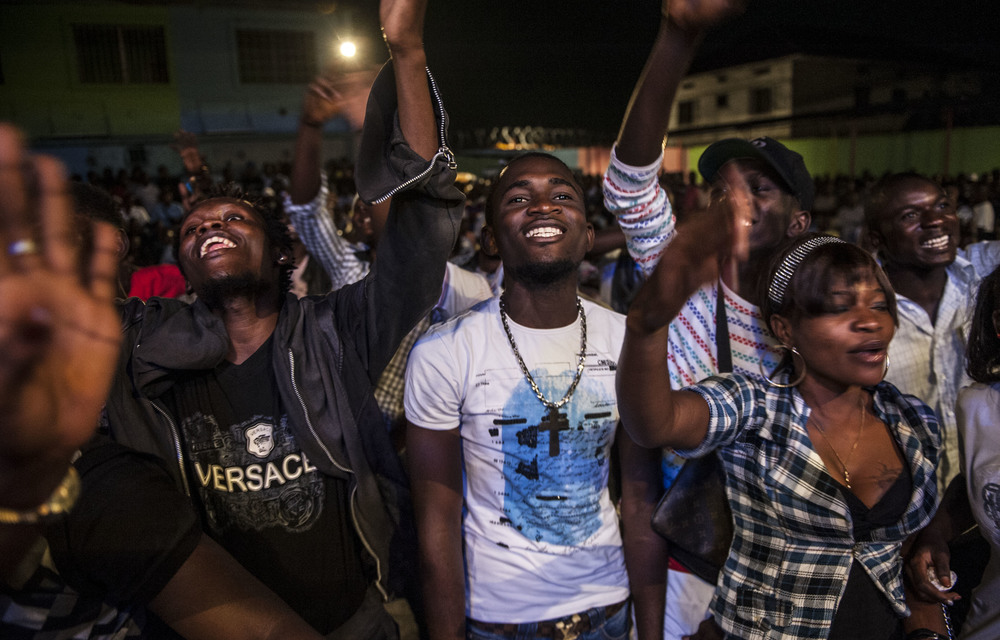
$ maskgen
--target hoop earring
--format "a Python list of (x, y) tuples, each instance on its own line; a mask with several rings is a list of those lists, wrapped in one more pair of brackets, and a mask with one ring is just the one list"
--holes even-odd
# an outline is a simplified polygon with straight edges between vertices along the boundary
[(794, 369), (794, 357), (798, 356), (802, 365), (802, 370), (800, 374), (795, 380), (788, 383), (779, 383), (774, 381), (763, 368), (763, 362), (761, 361), (758, 363), (762, 376), (767, 383), (778, 388), (790, 388), (798, 385), (803, 381), (807, 373), (804, 359), (795, 347), (789, 347), (783, 344), (778, 347), (787, 350), (791, 353), (793, 361), (793, 371)]
[(882, 379), (884, 380), (889, 370), (890, 366), (890, 361), (889, 356), (887, 351), (885, 358)]

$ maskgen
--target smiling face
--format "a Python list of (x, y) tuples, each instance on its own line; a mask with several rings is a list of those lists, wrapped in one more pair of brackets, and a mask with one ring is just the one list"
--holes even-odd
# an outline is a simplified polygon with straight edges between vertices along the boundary
[(586, 218), (583, 193), (568, 168), (556, 158), (540, 155), (533, 155), (514, 160), (502, 173), (491, 196), (489, 220), (483, 234), (487, 252), (500, 254), (507, 277), (529, 285), (549, 285), (568, 277), (576, 277), (576, 269), (593, 243), (594, 231)]
[[(781, 245), (787, 238), (796, 236), (808, 229), (810, 218), (808, 212), (802, 211), (797, 198), (789, 192), (775, 171), (761, 160), (747, 158), (734, 161), (735, 166), (746, 182), (751, 191), (753, 208), (749, 236), (750, 251), (754, 253), (767, 253)], [(712, 187), (717, 191), (723, 185), (717, 184)]]
[(888, 346), (896, 328), (886, 293), (873, 274), (869, 273), (850, 278), (839, 276), (834, 278), (824, 297), (823, 308), (819, 314), (791, 320), (779, 316), (772, 318), (772, 324), (781, 343), (796, 347), (802, 356), (809, 378), (829, 388), (847, 387), (851, 385), (872, 386), (880, 382), (883, 376)]
[(866, 207), (871, 242), (888, 268), (890, 266), (921, 270), (947, 267), (955, 260), (960, 229), (955, 207), (944, 190), (930, 180), (915, 175), (892, 178), (882, 186), (877, 185)]
[(265, 221), (251, 206), (241, 200), (230, 198), (213, 198), (197, 205), (181, 223), (178, 253), (179, 264), (194, 291), (201, 297), (223, 283), (240, 283), (239, 289), (251, 289), (255, 291), (265, 291), (277, 287), (281, 278), (281, 260), (288, 260), (276, 249), (272, 248)]

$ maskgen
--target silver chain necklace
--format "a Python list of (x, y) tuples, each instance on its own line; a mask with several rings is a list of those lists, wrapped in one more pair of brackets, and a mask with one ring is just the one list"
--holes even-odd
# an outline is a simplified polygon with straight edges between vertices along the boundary
[(581, 300), (577, 298), (576, 302), (581, 325), (581, 342), (575, 376), (573, 381), (563, 398), (557, 402), (551, 402), (544, 396), (528, 369), (517, 347), (508, 323), (504, 298), (502, 295), (499, 300), (499, 308), (502, 324), (510, 345), (522, 372), (536, 396), (545, 407), (549, 409), (551, 414), (566, 404), (571, 398), (581, 379), (584, 368), (586, 354), (587, 336), (586, 318)]

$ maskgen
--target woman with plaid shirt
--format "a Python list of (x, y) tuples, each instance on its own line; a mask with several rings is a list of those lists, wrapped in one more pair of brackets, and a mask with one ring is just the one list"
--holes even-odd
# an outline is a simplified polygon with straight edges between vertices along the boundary
[(682, 390), (669, 390), (666, 327), (693, 291), (705, 281), (735, 273), (732, 264), (746, 255), (747, 235), (758, 221), (745, 183), (729, 166), (722, 171), (726, 182), (707, 212), (681, 229), (631, 306), (618, 376), (619, 405), (625, 430), (643, 447), (673, 447), (684, 457), (698, 457), (717, 449), (725, 469), (735, 529), (730, 555), (720, 575), (711, 609), (717, 622), (727, 634), (744, 639), (811, 638), (903, 638), (902, 618), (909, 614), (903, 593), (900, 551), (903, 539), (929, 522), (937, 501), (935, 474), (941, 440), (936, 419), (928, 406), (882, 380), (888, 365), (886, 352), (896, 326), (895, 296), (885, 276), (867, 252), (830, 236), (806, 234), (775, 255), (762, 287), (763, 317), (786, 351), (780, 366), (762, 382), (737, 374), (712, 377)]

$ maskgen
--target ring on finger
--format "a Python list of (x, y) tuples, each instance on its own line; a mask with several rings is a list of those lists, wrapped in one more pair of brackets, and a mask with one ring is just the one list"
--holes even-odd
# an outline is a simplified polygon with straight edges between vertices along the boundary
[(39, 250), (37, 243), (33, 240), (29, 238), (25, 238), (13, 242), (8, 245), (7, 252), (10, 257), (19, 257), (37, 254)]

